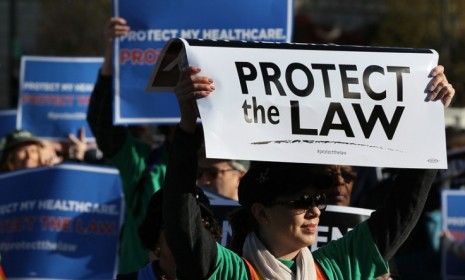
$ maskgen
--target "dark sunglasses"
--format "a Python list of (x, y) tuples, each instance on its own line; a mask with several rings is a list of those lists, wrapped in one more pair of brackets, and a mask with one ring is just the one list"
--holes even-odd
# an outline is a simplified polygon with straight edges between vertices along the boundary
[(344, 182), (346, 183), (350, 183), (354, 182), (357, 177), (355, 172), (354, 171), (344, 170), (343, 169), (339, 172), (329, 171), (323, 171), (320, 173), (316, 175), (317, 181), (319, 186), (326, 187), (337, 185), (338, 180), (337, 176), (341, 176)]
[(272, 204), (276, 204), (283, 205), (294, 210), (308, 210), (313, 208), (316, 207), (320, 210), (325, 210), (327, 205), (326, 202), (326, 198), (325, 194), (321, 193), (316, 193), (318, 194), (308, 195), (304, 195), (298, 199), (297, 200), (281, 201), (277, 201)]
[(198, 168), (197, 173), (197, 178), (199, 178), (203, 176), (205, 176), (208, 178), (213, 179), (217, 178), (219, 174), (223, 175), (224, 173), (232, 171), (237, 171), (237, 170), (233, 168), (227, 169), (206, 168)]

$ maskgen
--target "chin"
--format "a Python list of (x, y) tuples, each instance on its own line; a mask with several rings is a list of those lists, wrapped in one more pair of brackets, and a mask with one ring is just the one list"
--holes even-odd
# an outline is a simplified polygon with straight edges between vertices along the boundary
[(310, 246), (315, 243), (316, 239), (316, 235), (312, 235), (310, 236), (303, 236), (299, 238), (299, 244), (302, 248)]

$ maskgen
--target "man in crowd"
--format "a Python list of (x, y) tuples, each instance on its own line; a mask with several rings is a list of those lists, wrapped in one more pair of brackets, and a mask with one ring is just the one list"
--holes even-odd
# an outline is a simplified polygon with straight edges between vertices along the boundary
[(240, 180), (247, 171), (249, 163), (246, 161), (239, 161), (223, 159), (209, 159), (204, 157), (200, 157), (198, 162), (197, 185), (205, 189), (216, 193), (224, 197), (238, 201), (238, 188)]

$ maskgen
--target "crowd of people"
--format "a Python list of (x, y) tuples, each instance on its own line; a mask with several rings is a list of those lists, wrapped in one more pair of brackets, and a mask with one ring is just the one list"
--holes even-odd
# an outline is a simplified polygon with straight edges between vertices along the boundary
[[(430, 208), (431, 194), (444, 187), (444, 172), (437, 176), (435, 170), (391, 170), (384, 176), (375, 168), (362, 168), (350, 166), (268, 162), (251, 162), (226, 159), (210, 159), (205, 157), (201, 126), (197, 124), (198, 114), (196, 100), (215, 94), (214, 77), (203, 76), (200, 68), (193, 66), (184, 69), (175, 91), (181, 113), (180, 124), (158, 126), (156, 131), (162, 138), (153, 137), (153, 130), (145, 126), (131, 127), (114, 125), (112, 121), (113, 40), (128, 33), (131, 28), (123, 18), (112, 17), (106, 28), (106, 45), (103, 62), (89, 103), (87, 120), (103, 157), (98, 157), (94, 146), (88, 143), (83, 132), (77, 137), (70, 134), (68, 143), (58, 143), (40, 139), (26, 131), (14, 131), (5, 138), (0, 161), (0, 167), (6, 172), (27, 168), (50, 166), (68, 160), (92, 163), (106, 162), (117, 168), (121, 176), (126, 209), (123, 228), (120, 233), (118, 279), (386, 279), (412, 273), (403, 271), (402, 256), (416, 250), (408, 236), (423, 231), (414, 227), (434, 209)], [(371, 217), (342, 238), (312, 252), (308, 248), (316, 242), (319, 219), (324, 213), (327, 204), (377, 209)], [(204, 191), (212, 191), (225, 198), (238, 201), (241, 207), (231, 215), (233, 237), (229, 248), (220, 244), (221, 228), (216, 220)], [(443, 66), (437, 66), (430, 73), (432, 78), (428, 86), (428, 100), (441, 102), (448, 107), (455, 93), (445, 75)], [(449, 235), (447, 244), (464, 256), (463, 245), (453, 243)]]

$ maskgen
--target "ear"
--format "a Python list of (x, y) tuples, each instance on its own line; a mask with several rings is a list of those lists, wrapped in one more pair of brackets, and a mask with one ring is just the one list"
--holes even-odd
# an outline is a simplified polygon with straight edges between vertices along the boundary
[(270, 222), (270, 218), (268, 214), (264, 205), (260, 203), (254, 203), (251, 207), (251, 212), (258, 224), (269, 224)]

